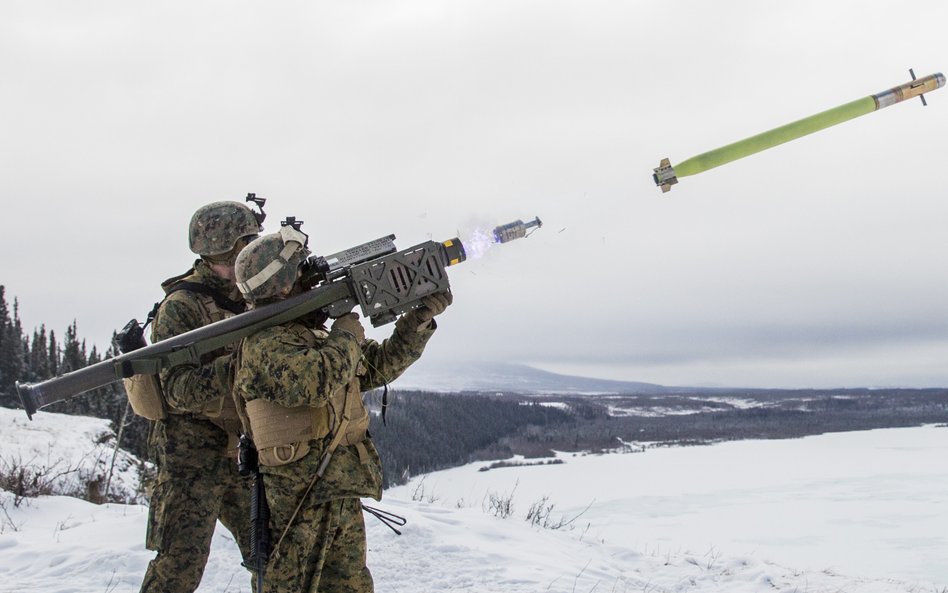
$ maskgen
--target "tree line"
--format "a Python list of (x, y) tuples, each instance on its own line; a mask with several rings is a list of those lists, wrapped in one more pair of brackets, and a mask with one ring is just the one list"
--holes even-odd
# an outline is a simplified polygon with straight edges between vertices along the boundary
[[(504, 459), (514, 455), (545, 457), (556, 451), (610, 451), (630, 442), (671, 445), (700, 444), (725, 440), (791, 438), (823, 433), (948, 422), (948, 389), (714, 390), (680, 393), (570, 396), (467, 393), (457, 394), (391, 391), (384, 425), (376, 392), (368, 397), (373, 413), (370, 429), (381, 455), (386, 486), (402, 483), (410, 477), (475, 461)], [(43, 325), (28, 335), (22, 327), (16, 298), (10, 306), (0, 285), (0, 407), (20, 407), (15, 382), (37, 382), (96, 363), (117, 354), (111, 346), (103, 352), (80, 338), (75, 320), (60, 336)], [(142, 459), (147, 458), (148, 421), (129, 412), (124, 387), (118, 382), (46, 408), (50, 411), (109, 419), (116, 433), (124, 421), (122, 446)], [(721, 400), (725, 394), (758, 403), (756, 407), (741, 409)]]
[(574, 423), (577, 415), (530, 398), (476, 394), (450, 394), (407, 391), (389, 393), (389, 404), (384, 425), (376, 403), (369, 404), (374, 412), (370, 420), (370, 432), (382, 459), (384, 486), (402, 484), (412, 476), (457, 466), (479, 460), (507, 458), (515, 454), (539, 457), (552, 455), (551, 442), (544, 437), (558, 427)]
[[(35, 383), (100, 362), (114, 356), (117, 352), (111, 344), (103, 353), (94, 345), (87, 349), (86, 339), (80, 339), (75, 319), (66, 329), (60, 339), (52, 328), (48, 330), (44, 323), (30, 334), (25, 332), (20, 318), (18, 301), (15, 297), (11, 307), (7, 299), (4, 286), (0, 284), (0, 406), (10, 408), (21, 407), (15, 383)], [(98, 417), (110, 420), (116, 433), (124, 418), (122, 446), (142, 458), (146, 456), (147, 444), (148, 422), (127, 410), (127, 395), (120, 381), (50, 406), (46, 410), (60, 413)]]

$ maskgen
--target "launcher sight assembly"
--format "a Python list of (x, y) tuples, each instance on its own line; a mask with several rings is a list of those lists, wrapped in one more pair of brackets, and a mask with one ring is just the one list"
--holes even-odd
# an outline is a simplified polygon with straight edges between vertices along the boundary
[(923, 105), (927, 105), (924, 94), (945, 86), (945, 77), (941, 72), (918, 79), (910, 68), (911, 81), (879, 93), (862, 98), (794, 122), (695, 156), (673, 166), (668, 158), (662, 159), (658, 167), (653, 170), (653, 180), (663, 193), (668, 192), (678, 182), (679, 178), (697, 174), (730, 162), (793, 140), (915, 97), (920, 97)]

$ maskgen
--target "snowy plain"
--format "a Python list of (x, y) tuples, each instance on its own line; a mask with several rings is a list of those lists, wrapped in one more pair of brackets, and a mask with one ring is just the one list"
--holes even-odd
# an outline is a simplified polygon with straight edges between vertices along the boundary
[[(479, 470), (488, 463), (478, 463), (414, 478), (409, 484), (388, 490), (380, 506), (409, 518), (400, 537), (367, 515), (370, 563), (379, 593), (428, 591), (593, 593), (618, 592), (942, 593), (948, 585), (948, 513), (944, 493), (948, 491), (948, 427), (924, 427), (833, 434), (783, 441), (743, 441), (700, 447), (647, 449), (641, 453), (577, 456), (561, 454), (562, 464)], [(0, 592), (89, 593), (136, 591), (151, 554), (143, 548), (147, 508), (139, 504), (94, 504), (63, 496), (45, 496), (14, 507), (12, 494), (0, 491)], [(0, 459), (29, 449), (54, 457), (63, 442), (63, 456), (103, 446), (106, 422), (40, 413), (32, 424), (17, 420), (22, 411), (0, 410)], [(219, 527), (200, 592), (250, 591), (249, 576), (240, 566), (236, 548), (226, 531)], [(558, 530), (544, 529), (523, 520), (530, 506), (547, 496), (552, 520), (577, 517), (572, 524)], [(490, 496), (511, 499), (513, 514), (504, 520), (489, 512)], [(134, 475), (123, 473), (116, 483), (134, 485)]]

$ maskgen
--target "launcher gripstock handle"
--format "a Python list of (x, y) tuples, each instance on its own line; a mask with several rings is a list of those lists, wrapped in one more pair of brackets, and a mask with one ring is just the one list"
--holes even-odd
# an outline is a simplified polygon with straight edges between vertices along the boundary
[(344, 274), (293, 297), (257, 308), (60, 376), (34, 384), (17, 384), (17, 392), (30, 419), (41, 408), (137, 374), (155, 374), (164, 369), (180, 365), (200, 365), (203, 356), (265, 328), (291, 321), (318, 309), (334, 318), (352, 311), (357, 305), (376, 327), (392, 322), (401, 314), (420, 306), (426, 295), (451, 289), (445, 268), (464, 261), (466, 257), (463, 246), (458, 239), (441, 242), (429, 241), (344, 268)]

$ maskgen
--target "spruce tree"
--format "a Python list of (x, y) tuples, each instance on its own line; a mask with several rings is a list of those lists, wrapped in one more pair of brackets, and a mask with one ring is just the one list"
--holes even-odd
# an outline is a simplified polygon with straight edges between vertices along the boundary
[(29, 362), (30, 373), (29, 380), (34, 382), (44, 380), (51, 377), (48, 350), (49, 348), (45, 326), (43, 323), (38, 332), (34, 330), (33, 337), (30, 349)]
[(9, 324), (9, 312), (5, 298), (5, 287), (0, 284), (0, 394), (3, 393), (9, 379), (7, 365), (8, 361), (7, 352), (7, 327)]
[(80, 369), (86, 366), (85, 349), (85, 345), (84, 340), (81, 344), (78, 339), (77, 330), (77, 323), (74, 319), (72, 323), (67, 328), (63, 345), (63, 350), (61, 370), (63, 374)]
[(16, 382), (23, 379), (24, 364), (22, 328), (18, 313), (18, 302), (14, 299), (13, 316), (11, 320), (9, 306), (5, 299), (5, 287), (0, 285), (0, 405), (7, 407), (14, 407), (18, 401), (15, 388)]
[(48, 361), (50, 376), (59, 376), (60, 360), (60, 356), (58, 344), (56, 340), (54, 331), (51, 329), (49, 333), (49, 340)]
[(5, 297), (5, 287), (0, 284), (0, 405), (11, 406), (16, 402), (15, 383), (18, 378), (16, 359), (16, 352), (20, 341), (19, 336), (13, 336), (13, 324), (10, 318), (9, 311)]
[(19, 309), (18, 300), (14, 297), (13, 320), (12, 324), (9, 328), (10, 332), (8, 336), (10, 340), (11, 359), (10, 364), (15, 389), (15, 381), (24, 381), (26, 368), (26, 356), (24, 346), (24, 339), (21, 322), (18, 310)]
[[(75, 319), (66, 330), (64, 342), (61, 347), (53, 330), (47, 331), (45, 324), (33, 330), (32, 337), (24, 336), (18, 312), (18, 301), (14, 299), (12, 314), (5, 297), (5, 287), (0, 284), (0, 407), (19, 407), (20, 403), (15, 388), (15, 382), (39, 382), (116, 356), (118, 352), (111, 345), (103, 356), (94, 344), (87, 354), (86, 340), (79, 338)], [(122, 446), (142, 457), (146, 455), (149, 424), (145, 419), (132, 415), (126, 418), (127, 395), (121, 382), (116, 382), (51, 406), (48, 411), (61, 413), (90, 415), (111, 420), (114, 428), (117, 432), (124, 417), (125, 423)]]
[[(58, 362), (58, 370), (60, 374), (64, 374), (81, 369), (86, 366), (86, 359), (84, 349), (84, 344), (79, 341), (76, 321), (74, 320), (66, 329), (61, 349), (61, 355)], [(50, 406), (49, 411), (69, 414), (94, 415), (93, 409), (95, 405), (87, 395), (74, 397)]]

